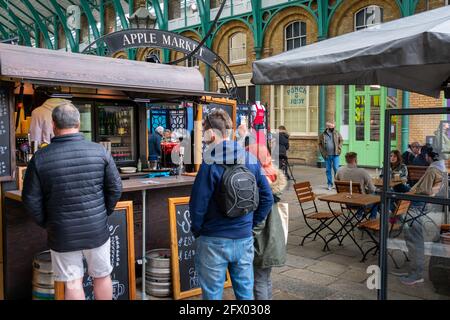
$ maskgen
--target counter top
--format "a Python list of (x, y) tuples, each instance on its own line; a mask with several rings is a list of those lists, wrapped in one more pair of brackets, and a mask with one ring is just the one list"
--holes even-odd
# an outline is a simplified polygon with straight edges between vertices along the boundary
[(189, 185), (193, 185), (195, 178), (190, 176), (171, 176), (167, 177), (163, 177), (140, 179), (124, 180), (122, 181), (123, 185), (123, 192), (129, 192), (146, 190), (153, 189), (167, 188), (172, 187)]
[[(193, 185), (195, 178), (190, 176), (171, 176), (167, 177), (163, 177), (140, 179), (124, 180), (122, 181), (123, 189), (123, 193), (153, 189), (169, 188), (173, 187), (182, 186)], [(22, 201), (21, 191), (17, 190), (5, 192), (5, 197), (14, 200), (18, 201)]]

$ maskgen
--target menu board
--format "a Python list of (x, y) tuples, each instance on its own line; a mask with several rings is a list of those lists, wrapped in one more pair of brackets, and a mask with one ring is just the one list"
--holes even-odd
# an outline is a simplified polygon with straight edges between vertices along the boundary
[[(110, 238), (111, 250), (111, 262), (113, 269), (111, 275), (113, 290), (113, 300), (135, 300), (135, 280), (134, 245), (133, 218), (132, 201), (124, 201), (118, 203), (113, 213), (108, 218), (108, 229)], [(88, 275), (88, 270), (86, 262), (84, 260), (84, 269), (85, 275), (83, 281), (83, 286), (86, 300), (94, 300), (94, 279)], [(64, 290), (59, 290), (56, 287), (56, 299), (59, 300), (64, 298), (62, 295)], [(56, 285), (62, 285), (60, 282)]]
[[(196, 250), (195, 239), (191, 231), (191, 221), (189, 207), (189, 197), (183, 197), (179, 198), (169, 198), (169, 216), (171, 236), (171, 261), (174, 299), (181, 299), (201, 294), (198, 276), (194, 262)], [(230, 286), (231, 282), (228, 275), (224, 286)]]
[(9, 181), (13, 179), (13, 169), (15, 165), (15, 150), (12, 149), (16, 147), (13, 142), (14, 136), (13, 121), (12, 100), (12, 91), (11, 86), (7, 86), (3, 84), (0, 87), (0, 181)]

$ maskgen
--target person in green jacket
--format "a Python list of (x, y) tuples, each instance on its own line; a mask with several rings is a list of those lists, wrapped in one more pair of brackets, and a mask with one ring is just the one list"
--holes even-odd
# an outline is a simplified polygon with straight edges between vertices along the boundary
[(283, 227), (278, 205), (283, 191), (287, 185), (287, 179), (283, 172), (272, 164), (272, 159), (270, 153), (264, 146), (253, 144), (248, 147), (248, 151), (256, 156), (260, 162), (272, 191), (274, 199), (274, 203), (270, 212), (264, 221), (254, 227), (253, 231), (254, 237), (254, 258), (253, 262), (254, 272), (254, 294), (255, 300), (272, 300), (272, 286), (271, 275), (272, 267), (279, 267), (284, 265), (286, 260), (286, 249), (287, 235)]

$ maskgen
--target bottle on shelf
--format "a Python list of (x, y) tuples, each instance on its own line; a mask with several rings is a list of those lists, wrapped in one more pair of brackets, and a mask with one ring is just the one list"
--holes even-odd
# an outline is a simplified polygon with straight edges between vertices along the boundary
[(105, 135), (106, 133), (105, 113), (104, 111), (105, 110), (100, 109), (99, 114), (99, 119), (100, 135)]
[(140, 172), (142, 171), (142, 163), (140, 158), (139, 157), (137, 164), (137, 171)]

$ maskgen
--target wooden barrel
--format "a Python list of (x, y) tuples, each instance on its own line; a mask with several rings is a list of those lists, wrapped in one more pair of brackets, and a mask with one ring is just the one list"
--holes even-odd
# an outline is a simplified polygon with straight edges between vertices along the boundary
[(36, 255), (33, 261), (32, 291), (32, 300), (54, 300), (54, 278), (52, 270), (51, 257), (50, 251), (45, 251)]
[(146, 268), (146, 290), (147, 294), (157, 297), (169, 297), (172, 291), (171, 274), (171, 265), (170, 261), (171, 253), (170, 249), (154, 249), (156, 250), (151, 250), (146, 253), (146, 259), (147, 263)]

